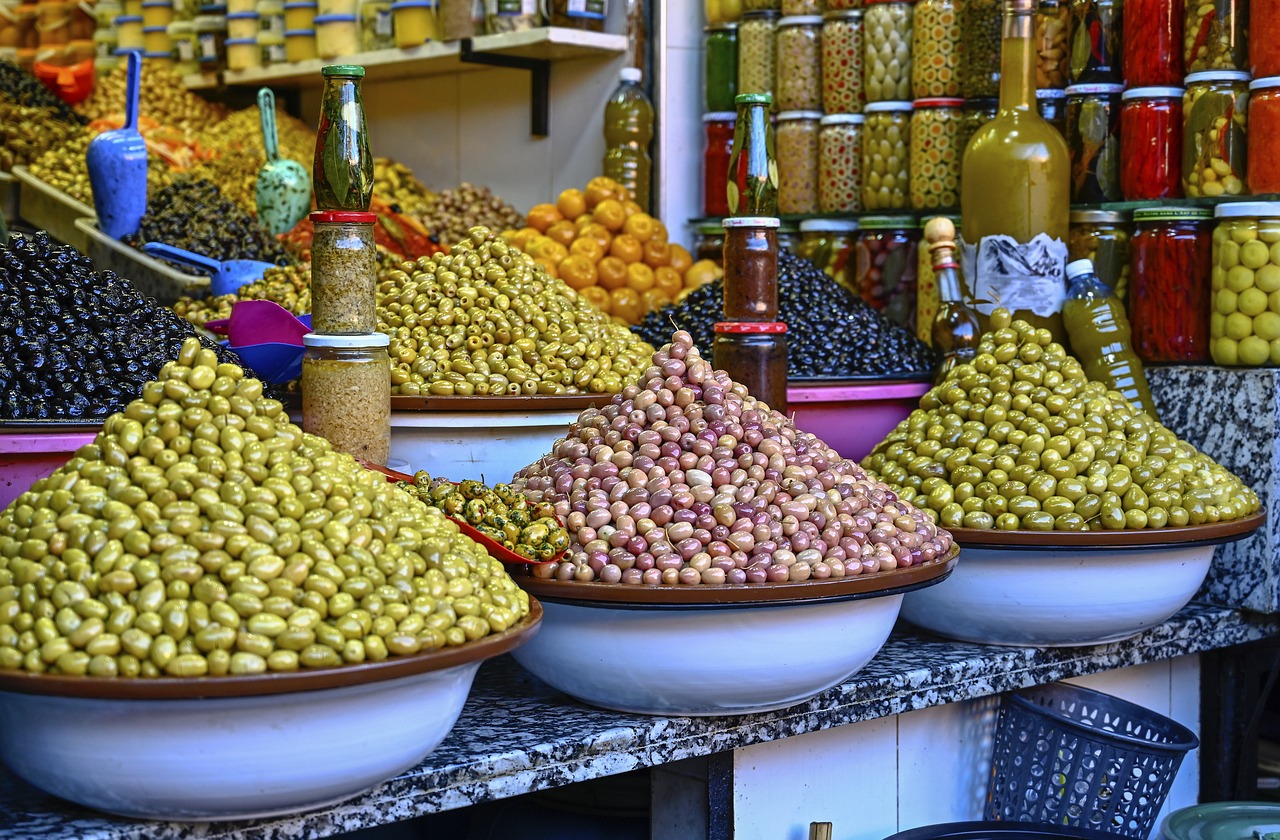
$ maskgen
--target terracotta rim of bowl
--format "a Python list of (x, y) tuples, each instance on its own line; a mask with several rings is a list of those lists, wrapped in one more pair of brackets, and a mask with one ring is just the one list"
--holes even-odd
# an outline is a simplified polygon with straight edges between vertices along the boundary
[(1178, 528), (1077, 532), (1045, 531), (1007, 531), (960, 528), (947, 529), (960, 546), (975, 548), (997, 547), (1070, 550), (1094, 548), (1117, 548), (1150, 549), (1177, 545), (1185, 547), (1230, 542), (1245, 538), (1265, 523), (1266, 515), (1263, 510), (1251, 516), (1231, 521)]
[(181, 700), (246, 697), (319, 690), (360, 685), (444, 670), (485, 660), (508, 652), (527, 641), (538, 631), (543, 612), (536, 598), (530, 597), (530, 614), (520, 623), (501, 633), (459, 646), (375, 662), (329, 668), (245, 676), (199, 677), (119, 678), (38, 674), (0, 670), (0, 692), (98, 699)]

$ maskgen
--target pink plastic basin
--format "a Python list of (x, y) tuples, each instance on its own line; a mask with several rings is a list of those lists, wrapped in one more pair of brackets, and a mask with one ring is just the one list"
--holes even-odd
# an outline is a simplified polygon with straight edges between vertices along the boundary
[(931, 386), (928, 382), (889, 381), (852, 384), (792, 384), (788, 386), (788, 410), (794, 414), (796, 426), (800, 429), (814, 434), (846, 458), (856, 462), (864, 457), (900, 422), (908, 416)]
[(0, 432), (0, 509), (5, 508), (36, 481), (51, 474), (70, 459), (77, 449), (95, 439), (96, 429), (91, 431), (63, 432)]

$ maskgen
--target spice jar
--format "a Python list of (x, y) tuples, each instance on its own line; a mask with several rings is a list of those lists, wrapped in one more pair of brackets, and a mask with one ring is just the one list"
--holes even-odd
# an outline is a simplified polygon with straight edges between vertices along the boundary
[(909, 165), (911, 102), (873, 102), (866, 105), (862, 144), (862, 202), (864, 210), (906, 209), (909, 205)]
[(916, 209), (939, 209), (959, 206), (959, 188), (961, 164), (964, 150), (960, 144), (963, 99), (955, 98), (916, 99), (911, 120), (909, 154), (909, 189), (911, 206)]
[(1217, 205), (1214, 213), (1217, 223), (1212, 236), (1212, 258), (1211, 287), (1213, 306), (1209, 321), (1210, 353), (1215, 364), (1235, 366), (1280, 366), (1280, 246), (1280, 202), (1241, 202)]
[(286, 30), (285, 35), (285, 54), (288, 62), (299, 62), (317, 58), (315, 30)]
[(1144, 87), (1127, 89), (1122, 95), (1120, 135), (1121, 141), (1120, 191), (1125, 200), (1140, 200), (1181, 197), (1182, 123), (1182, 98), (1185, 90), (1180, 87)]
[(1068, 240), (1068, 261), (1088, 259), (1093, 263), (1095, 274), (1112, 289), (1118, 299), (1125, 300), (1130, 283), (1130, 245), (1131, 237), (1126, 216), (1123, 212), (1090, 210), (1073, 210), (1070, 214), (1070, 224)]
[(823, 114), (816, 111), (784, 111), (779, 114), (775, 140), (778, 165), (778, 212), (785, 214), (810, 214), (818, 212), (818, 195), (819, 121)]
[(778, 16), (776, 12), (767, 11), (745, 12), (738, 28), (738, 50), (737, 89), (739, 93), (763, 93), (773, 95), (776, 71), (775, 33)]
[(767, 114), (772, 100), (769, 94), (738, 94), (736, 101), (737, 111), (726, 189), (731, 215), (750, 217), (771, 217), (777, 215), (777, 167), (773, 131)]
[(1036, 70), (1036, 88), (1064, 89), (1069, 84), (1070, 62), (1069, 36), (1070, 28), (1070, 10), (1066, 0), (1040, 0), (1035, 18)]
[(361, 0), (359, 11), (361, 34), (361, 47), (363, 51), (372, 51), (392, 48), (395, 46), (391, 0)]
[[(961, 149), (966, 148), (973, 135), (981, 126), (995, 118), (998, 108), (998, 100), (989, 98), (980, 99), (965, 99), (961, 128)], [(1063, 129), (1065, 137), (1065, 94), (1064, 92), (1063, 121)]]
[(966, 99), (998, 97), (1001, 66), (1002, 0), (967, 0), (961, 7), (960, 20), (964, 47), (961, 52), (960, 75), (961, 88)]
[(397, 47), (405, 49), (417, 46), (432, 40), (440, 40), (442, 36), (440, 22), (435, 8), (429, 0), (399, 0), (391, 5), (393, 20), (393, 31)]
[(292, 0), (284, 3), (285, 31), (295, 30), (294, 31), (310, 30), (314, 28), (314, 22), (317, 12), (318, 4), (317, 0)]
[(1270, 0), (1260, 0), (1257, 6), (1251, 9), (1249, 44), (1251, 71), (1255, 78), (1280, 76), (1280, 12)]
[(317, 209), (368, 212), (373, 190), (373, 159), (369, 146), (367, 126), (362, 104), (360, 82), (365, 72), (363, 67), (350, 65), (331, 65), (321, 68), (324, 82), (315, 150), (312, 181)]
[(828, 114), (851, 113), (860, 113), (864, 101), (862, 88), (863, 36), (863, 13), (860, 9), (846, 11), (828, 12), (824, 17), (821, 39), (822, 61), (823, 110)]
[(1180, 86), (1185, 75), (1183, 57), (1183, 5), (1181, 0), (1125, 0), (1123, 15), (1124, 47), (1122, 63), (1124, 80), (1131, 87), (1166, 86)]
[(1246, 194), (1247, 155), (1246, 120), (1249, 74), (1239, 71), (1208, 71), (1189, 74), (1186, 78), (1186, 90), (1183, 100), (1182, 186), (1186, 197), (1233, 195)]
[(1254, 79), (1249, 86), (1249, 99), (1248, 163), (1247, 182), (1249, 192), (1256, 194), (1280, 193), (1280, 156), (1277, 152), (1277, 140), (1280, 136), (1280, 76)]
[(724, 292), (723, 311), (726, 319), (734, 321), (773, 321), (777, 319), (777, 279), (778, 231), (781, 221), (775, 217), (741, 217), (724, 219)]
[(479, 31), (478, 23), (483, 22), (483, 12), (475, 0), (439, 0), (438, 8), (440, 19), (439, 24), (443, 40), (457, 40), (474, 37)]
[(334, 336), (309, 333), (303, 337), (304, 349), (301, 378), (303, 427), (306, 432), (326, 438), (338, 450), (347, 452), (377, 464), (385, 464), (389, 456), (390, 438), (390, 364), (388, 354), (389, 336), (377, 332), (358, 336)]
[(1070, 62), (1071, 80), (1074, 84), (1123, 83), (1121, 59), (1122, 44), (1123, 0), (1071, 0), (1071, 57)]
[[(255, 38), (259, 29), (259, 17), (256, 11), (230, 13), (226, 16), (227, 24), (227, 38), (239, 40), (250, 38)], [(144, 34), (148, 31), (152, 28), (144, 28)], [(164, 32), (163, 27), (159, 27), (159, 31)]]
[(721, 322), (715, 324), (713, 356), (715, 368), (727, 371), (735, 382), (743, 383), (749, 393), (765, 403), (768, 409), (774, 409), (785, 413), (787, 404), (787, 325), (781, 322), (762, 323), (756, 322)]
[[(144, 27), (144, 50), (148, 53), (166, 53), (172, 51), (173, 45), (165, 26), (157, 27)], [(232, 39), (229, 31), (228, 36), (229, 43)]]
[(703, 0), (704, 16), (708, 24), (737, 22), (741, 16), (742, 10), (741, 0)]
[(822, 106), (821, 57), (820, 35), (822, 24), (821, 16), (781, 17), (776, 30), (776, 63), (775, 98), (778, 111), (798, 111), (820, 110)]
[(1131, 285), (1128, 300), (1128, 311), (1133, 333), (1134, 349), (1145, 363), (1201, 363), (1209, 361), (1209, 325), (1205, 313), (1211, 310), (1212, 233), (1211, 212), (1208, 208), (1176, 207), (1137, 208), (1134, 212), (1135, 233), (1131, 245)]
[(1186, 0), (1183, 38), (1185, 70), (1189, 73), (1212, 70), (1247, 70), (1249, 66), (1248, 31), (1248, 0)]
[(720, 223), (706, 223), (698, 226), (695, 231), (693, 255), (695, 261), (710, 260), (723, 267), (724, 256), (725, 230)]
[(732, 111), (737, 90), (738, 56), (738, 44), (737, 23), (722, 23), (709, 26), (704, 30), (703, 46), (704, 64), (704, 109), (711, 112)]
[(1120, 96), (1123, 84), (1083, 84), (1067, 87), (1067, 141), (1071, 164), (1071, 202), (1076, 203), (1097, 203), (1122, 200), (1119, 181), (1120, 165), (1119, 138)]
[[(116, 18), (116, 27), (118, 48), (122, 50), (131, 51), (144, 49), (145, 41), (141, 16), (123, 15)], [(226, 23), (223, 16), (205, 18), (206, 27), (216, 24), (216, 30), (220, 35), (215, 42), (220, 55), (222, 51), (222, 41), (225, 37)]]
[(551, 26), (572, 28), (586, 31), (603, 32), (607, 13), (607, 0), (541, 0), (547, 10), (545, 14)]
[(912, 42), (912, 94), (915, 99), (960, 96), (961, 88), (958, 66), (962, 57), (960, 16), (954, 0), (918, 0), (914, 7)]
[(823, 213), (857, 213), (862, 209), (861, 198), (861, 138), (865, 116), (861, 114), (829, 114), (821, 117), (819, 133), (818, 191), (819, 210)]
[(495, 34), (530, 30), (541, 26), (543, 22), (537, 0), (486, 0), (486, 24), (488, 34)]
[(727, 216), (730, 212), (727, 195), (727, 177), (732, 148), (736, 113), (731, 111), (704, 113), (705, 139), (703, 159), (703, 212), (705, 216), (720, 217)]
[(376, 214), (364, 212), (318, 211), (311, 214), (314, 230), (312, 253), (312, 327), (316, 332), (333, 335), (356, 335), (376, 332), (378, 321), (376, 307), (376, 252), (373, 230)]
[(1062, 89), (1050, 88), (1043, 88), (1036, 91), (1037, 108), (1040, 116), (1054, 127), (1066, 138), (1066, 91)]
[(917, 250), (920, 233), (918, 223), (909, 216), (865, 216), (860, 221), (861, 228), (857, 242), (855, 272), (859, 293), (864, 300), (894, 322), (914, 332), (916, 312)]
[(850, 275), (854, 267), (849, 264), (854, 252), (859, 226), (858, 221), (838, 219), (809, 219), (799, 222), (800, 240), (796, 247), (796, 256), (803, 258), (820, 268), (840, 285), (857, 294), (859, 290)]
[[(934, 254), (931, 248), (932, 244), (926, 236), (921, 236), (917, 249), (917, 277), (916, 334), (919, 339), (932, 346), (934, 346), (933, 325), (941, 304), (941, 298), (938, 280), (934, 265)], [(959, 230), (961, 223), (960, 217), (950, 215), (938, 216), (932, 215), (920, 219), (920, 226), (923, 231), (929, 222), (936, 218), (944, 218), (950, 221), (954, 230)]]
[(904, 0), (868, 0), (864, 14), (864, 29), (863, 90), (867, 102), (908, 100), (911, 95), (913, 20), (913, 4)]
[(317, 54), (323, 59), (334, 58), (357, 54), (360, 50), (360, 32), (359, 23), (355, 15), (317, 15), (315, 21)]
[[(173, 22), (174, 8), (171, 0), (145, 0), (142, 4), (142, 11), (144, 27), (166, 27)], [(74, 5), (74, 11), (77, 16), (87, 18), (90, 29), (88, 37), (92, 37), (93, 18), (88, 18), (80, 4)], [(73, 19), (73, 31), (76, 27), (76, 21)]]

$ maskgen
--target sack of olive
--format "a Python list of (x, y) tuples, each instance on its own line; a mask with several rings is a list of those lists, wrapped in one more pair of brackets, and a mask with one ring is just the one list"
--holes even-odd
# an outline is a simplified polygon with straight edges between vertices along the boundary
[(22, 105), (6, 99), (0, 94), (0, 171), (10, 172), (14, 165), (27, 165), (51, 149), (58, 148), (67, 142), (84, 134), (85, 130), (78, 122), (65, 122), (53, 108)]
[(1259, 497), (1236, 477), (1131, 404), (1122, 395), (1086, 378), (1082, 366), (1044, 331), (1012, 318), (1007, 310), (996, 309), (973, 362), (957, 366), (921, 399), (920, 405), (862, 463), (906, 499), (913, 501), (948, 528), (1052, 531), (1115, 530), (1192, 526), (1247, 517), (1259, 510)]
[(548, 455), (519, 473), (514, 481), (536, 505), (551, 502), (568, 527), (572, 543), (564, 560), (534, 567), (534, 575), (564, 581), (665, 585), (760, 584), (872, 574), (947, 557), (953, 541), (929, 516), (751, 395), (700, 357), (689, 334), (678, 330), (639, 379), (601, 409), (587, 408)]
[(486, 228), (476, 227), (446, 255), (439, 253), (379, 274), (378, 295), (379, 331), (389, 334), (393, 395), (509, 395), (617, 393), (643, 369), (653, 348), (607, 317), (565, 284), (550, 277), (534, 260)]
[(0, 669), (107, 677), (209, 676), (254, 674), (355, 664), (464, 644), (511, 627), (527, 615), (529, 603), (498, 562), (442, 515), (291, 422), (278, 401), (263, 396), (263, 385), (192, 338), (124, 410), (108, 418), (97, 438), (51, 476), (39, 481), (0, 514)]
[[(0, 245), (0, 322), (6, 325), (0, 332), (0, 419), (97, 419), (119, 410), (176, 354), (183, 341), (195, 335), (191, 325), (140, 292), (129, 281), (111, 272), (95, 272), (89, 259), (71, 247), (54, 245), (43, 232), (28, 237), (15, 233), (6, 245)], [(211, 344), (221, 361), (240, 363), (234, 352)]]
[[(808, 261), (781, 251), (778, 260), (778, 293), (779, 319), (788, 325), (788, 376), (794, 378), (834, 378), (858, 376), (899, 377), (927, 374), (934, 366), (934, 352), (908, 330), (893, 323)], [(679, 304), (649, 314), (632, 330), (655, 345), (670, 331), (672, 323), (691, 334), (697, 346), (712, 346), (715, 323), (723, 320), (723, 280), (709, 283), (689, 293)]]

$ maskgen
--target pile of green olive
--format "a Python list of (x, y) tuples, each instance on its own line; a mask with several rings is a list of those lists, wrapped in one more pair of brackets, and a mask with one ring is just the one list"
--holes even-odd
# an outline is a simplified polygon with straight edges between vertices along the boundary
[(617, 393), (643, 371), (654, 348), (609, 318), (564, 283), (548, 276), (539, 264), (487, 228), (476, 227), (448, 254), (434, 254), (380, 274), (378, 289), (379, 330), (390, 335), (393, 393), (404, 395), (513, 395)]
[(262, 384), (190, 338), (179, 354), (125, 411), (110, 416), (95, 441), (0, 512), (0, 670), (119, 677), (244, 675), (356, 664), (462, 644), (505, 630), (528, 614), (528, 599), (496, 560), (451, 521), (290, 421), (279, 402), (263, 396)]
[(194, 325), (203, 327), (208, 321), (229, 318), (235, 303), (241, 300), (271, 300), (297, 316), (309, 313), (311, 308), (310, 268), (306, 266), (292, 265), (267, 269), (262, 278), (242, 286), (237, 292), (224, 295), (199, 298), (184, 296), (173, 304), (174, 311)]
[(517, 488), (501, 483), (491, 488), (479, 481), (467, 480), (457, 484), (443, 478), (432, 478), (427, 471), (417, 471), (412, 482), (401, 482), (402, 487), (428, 505), (455, 519), (461, 519), (495, 541), (523, 557), (538, 561), (549, 560), (569, 547), (569, 534), (556, 518), (554, 505), (546, 501), (533, 506)]
[(893, 486), (902, 497), (931, 512), (944, 527), (1051, 531), (1116, 530), (1191, 526), (1243, 518), (1259, 510), (1259, 497), (1236, 477), (1101, 383), (1088, 381), (1079, 362), (1054, 341), (1048, 331), (1011, 318), (1007, 310), (996, 309), (973, 362), (957, 366), (921, 400), (920, 405), (862, 463)]

